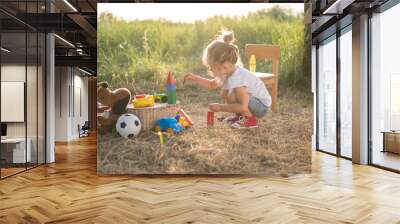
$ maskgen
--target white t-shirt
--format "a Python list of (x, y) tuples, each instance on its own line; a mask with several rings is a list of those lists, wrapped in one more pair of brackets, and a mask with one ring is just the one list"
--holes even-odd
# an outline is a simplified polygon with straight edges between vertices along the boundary
[(242, 67), (237, 66), (233, 74), (223, 81), (222, 89), (227, 90), (231, 93), (234, 88), (241, 87), (246, 87), (250, 97), (255, 97), (259, 99), (265, 106), (270, 107), (272, 102), (271, 97), (267, 89), (261, 79), (258, 78), (252, 73), (248, 70)]

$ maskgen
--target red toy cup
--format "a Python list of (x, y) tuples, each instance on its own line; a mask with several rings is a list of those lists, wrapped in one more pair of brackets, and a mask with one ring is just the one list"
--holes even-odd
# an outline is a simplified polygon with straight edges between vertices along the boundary
[(208, 127), (212, 127), (214, 124), (214, 112), (210, 111), (208, 111), (207, 116), (207, 125)]

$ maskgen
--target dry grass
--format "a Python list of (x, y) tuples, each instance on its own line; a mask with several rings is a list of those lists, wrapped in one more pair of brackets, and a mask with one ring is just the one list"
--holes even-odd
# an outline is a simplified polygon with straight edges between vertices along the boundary
[[(207, 129), (206, 124), (207, 105), (211, 102), (219, 101), (218, 92), (208, 92), (192, 87), (186, 87), (178, 92), (178, 98), (181, 102), (182, 107), (191, 117), (196, 122), (194, 126), (180, 134), (167, 139), (165, 134), (166, 143), (161, 148), (158, 135), (150, 132), (143, 132), (137, 139), (125, 139), (121, 137), (114, 131), (110, 133), (100, 131), (98, 141), (98, 172), (108, 174), (235, 174), (278, 175), (285, 176), (300, 173), (310, 172), (311, 166), (311, 156), (310, 145), (312, 130), (312, 101), (303, 97), (288, 93), (279, 97), (279, 108), (277, 113), (270, 113), (259, 121), (259, 127), (251, 130), (233, 130), (226, 124), (216, 121), (214, 128)], [(219, 116), (224, 114), (215, 114)]]

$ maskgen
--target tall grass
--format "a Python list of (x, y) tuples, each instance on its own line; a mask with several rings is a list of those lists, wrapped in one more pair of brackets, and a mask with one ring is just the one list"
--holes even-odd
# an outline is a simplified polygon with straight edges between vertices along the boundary
[[(148, 91), (155, 91), (161, 88), (167, 72), (172, 71), (178, 79), (187, 72), (206, 73), (206, 69), (201, 62), (201, 55), (205, 47), (223, 27), (234, 31), (236, 39), (244, 66), (248, 68), (248, 61), (244, 54), (244, 46), (249, 43), (272, 44), (280, 46), (281, 52), (279, 81), (280, 89), (303, 90), (308, 91), (310, 83), (310, 75), (305, 64), (306, 59), (305, 38), (305, 29), (303, 21), (303, 14), (294, 14), (288, 9), (276, 7), (255, 12), (243, 17), (231, 17), (215, 16), (203, 21), (197, 21), (193, 23), (174, 23), (166, 20), (124, 21), (108, 13), (103, 13), (99, 16), (98, 27), (98, 81), (108, 81), (113, 88), (120, 87), (126, 87), (135, 92)], [(270, 71), (271, 63), (267, 61), (257, 60), (257, 71)]]

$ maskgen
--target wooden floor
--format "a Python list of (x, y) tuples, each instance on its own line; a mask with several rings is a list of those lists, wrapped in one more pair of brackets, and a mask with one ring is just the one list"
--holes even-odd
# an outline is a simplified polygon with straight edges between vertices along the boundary
[(282, 177), (133, 177), (125, 176), (101, 177), (96, 175), (96, 139), (92, 137), (78, 142), (57, 145), (57, 163), (40, 167), (4, 180), (0, 181), (0, 223), (175, 223), (325, 223), (400, 223), (400, 175), (372, 167), (353, 165), (348, 161), (317, 152), (313, 154), (313, 173), (286, 178)]
[(17, 173), (22, 172), (26, 170), (25, 167), (21, 168), (17, 167), (19, 168), (1, 168), (1, 175), (2, 179), (4, 177), (10, 176)]
[(400, 170), (400, 155), (398, 154), (393, 153), (389, 152), (382, 152), (378, 150), (375, 150), (373, 154), (373, 160), (374, 164), (380, 165), (382, 166), (392, 168), (390, 169)]

